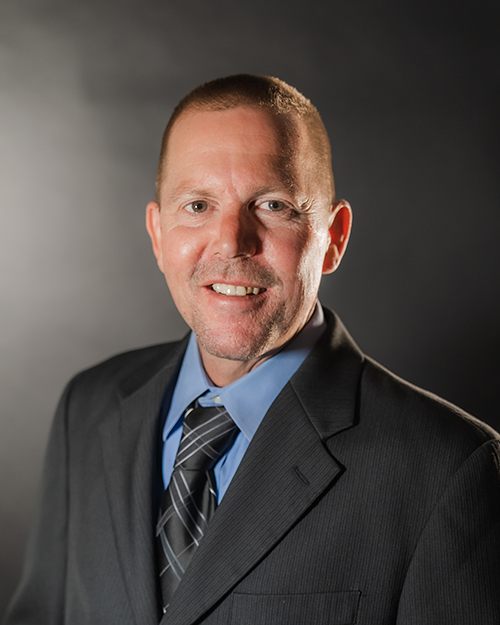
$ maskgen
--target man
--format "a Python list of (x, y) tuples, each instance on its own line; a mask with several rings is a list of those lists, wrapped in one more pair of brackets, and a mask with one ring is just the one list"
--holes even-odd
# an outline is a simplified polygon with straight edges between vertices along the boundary
[[(77, 376), (67, 387), (57, 412), (48, 449), (42, 501), (29, 548), (23, 578), (6, 623), (12, 624), (233, 624), (243, 625), (313, 623), (344, 624), (498, 624), (500, 620), (500, 440), (496, 432), (447, 403), (400, 380), (361, 353), (337, 318), (316, 301), (321, 275), (337, 269), (349, 239), (352, 212), (347, 201), (335, 201), (328, 138), (315, 107), (295, 89), (276, 79), (242, 75), (214, 81), (196, 89), (177, 106), (165, 132), (157, 180), (157, 200), (147, 206), (147, 225), (156, 257), (178, 308), (194, 333), (183, 341), (120, 355)], [(212, 423), (224, 420), (224, 444), (215, 451)], [(189, 466), (186, 457), (200, 457), (208, 445), (212, 455), (209, 465)]]

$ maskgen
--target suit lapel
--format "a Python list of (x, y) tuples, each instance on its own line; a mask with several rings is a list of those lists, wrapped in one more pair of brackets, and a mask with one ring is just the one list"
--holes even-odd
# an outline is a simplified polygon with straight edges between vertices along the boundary
[(357, 389), (363, 357), (339, 321), (333, 324), (331, 319), (327, 333), (283, 390), (268, 412), (252, 441), (185, 575), (161, 624), (166, 625), (190, 625), (216, 604), (272, 549), (311, 506), (341, 475), (343, 468), (327, 450), (322, 441), (355, 424)]
[(138, 625), (156, 624), (158, 620), (157, 584), (155, 575), (154, 506), (153, 486), (157, 460), (158, 419), (161, 404), (166, 389), (175, 382), (181, 357), (186, 345), (184, 340), (165, 359), (165, 354), (124, 381), (121, 386), (123, 398), (119, 409), (108, 416), (100, 428), (103, 445), (106, 484), (115, 538), (121, 569), (124, 573), (126, 589)]

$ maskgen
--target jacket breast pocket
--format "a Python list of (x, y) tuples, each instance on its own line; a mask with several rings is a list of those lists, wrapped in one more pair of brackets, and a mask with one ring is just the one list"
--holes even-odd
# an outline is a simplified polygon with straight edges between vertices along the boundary
[(325, 593), (285, 594), (248, 594), (234, 593), (232, 601), (230, 625), (353, 625), (356, 621), (361, 592), (354, 589), (353, 591)]

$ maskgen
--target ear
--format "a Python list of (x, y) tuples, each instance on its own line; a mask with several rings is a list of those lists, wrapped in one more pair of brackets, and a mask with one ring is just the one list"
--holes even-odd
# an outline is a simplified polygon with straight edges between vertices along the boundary
[(163, 273), (162, 241), (161, 221), (160, 212), (160, 208), (157, 202), (152, 201), (147, 204), (146, 211), (146, 228), (151, 240), (153, 252), (156, 258), (158, 266)]
[(323, 264), (323, 274), (333, 273), (338, 267), (344, 254), (350, 235), (352, 220), (352, 212), (350, 204), (344, 200), (339, 200), (332, 205), (332, 212), (330, 218), (329, 234), (330, 240)]

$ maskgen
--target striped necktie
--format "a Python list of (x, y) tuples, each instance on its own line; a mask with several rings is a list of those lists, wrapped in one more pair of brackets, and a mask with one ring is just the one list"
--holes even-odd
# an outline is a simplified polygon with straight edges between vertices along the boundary
[(170, 482), (163, 496), (156, 531), (158, 546), (160, 578), (164, 613), (166, 611), (171, 599), (205, 531), (217, 505), (217, 499), (213, 468), (222, 457), (231, 447), (239, 431), (223, 406), (204, 408), (196, 401), (186, 410), (181, 438)]

